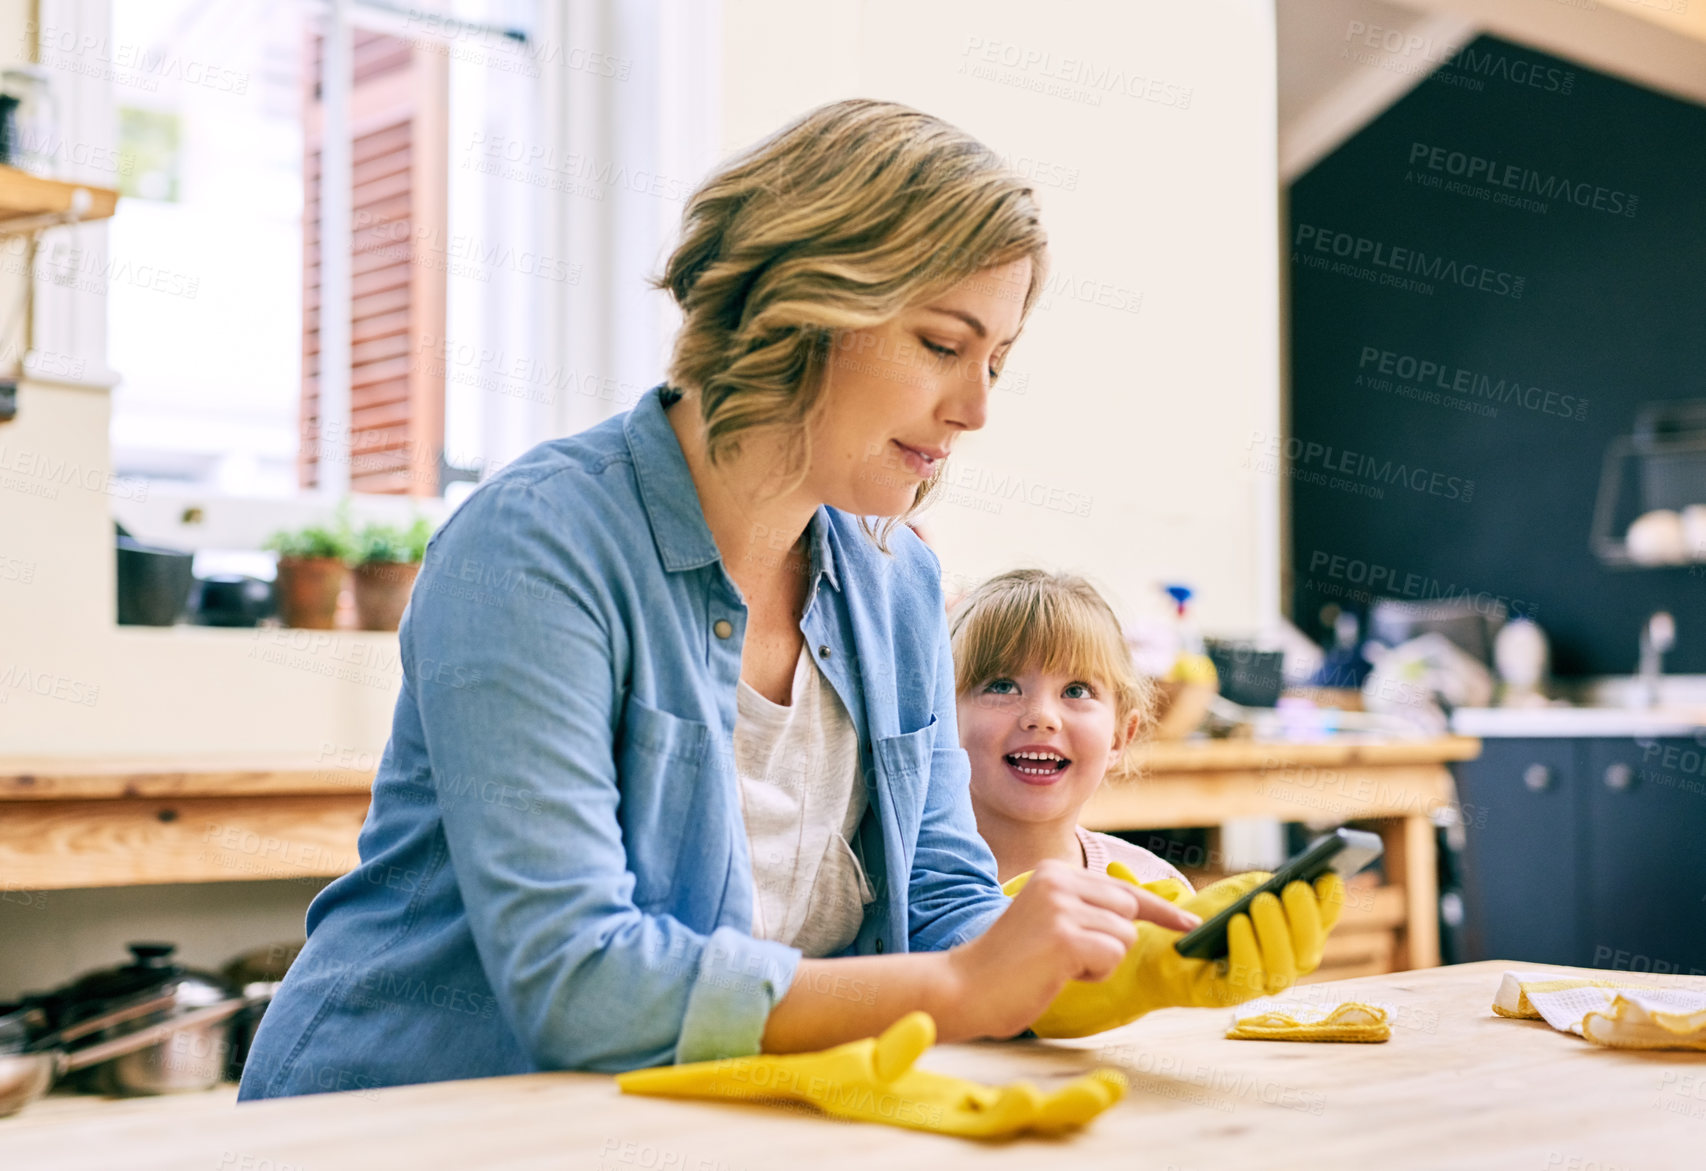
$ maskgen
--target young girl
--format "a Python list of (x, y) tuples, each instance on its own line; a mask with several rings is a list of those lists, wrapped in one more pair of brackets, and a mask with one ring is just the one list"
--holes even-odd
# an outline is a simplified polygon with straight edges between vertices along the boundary
[(960, 601), (950, 619), (960, 735), (971, 762), (970, 792), (979, 832), (992, 848), (1002, 882), (1054, 858), (1104, 874), (1112, 861), (1123, 862), (1141, 882), (1170, 877), (1190, 886), (1175, 868), (1146, 849), (1077, 825), (1079, 812), (1110, 769), (1126, 760), (1151, 709), (1151, 686), (1134, 672), (1121, 628), (1110, 606), (1090, 584), (1077, 576), (1025, 569), (1000, 574), (977, 586)]

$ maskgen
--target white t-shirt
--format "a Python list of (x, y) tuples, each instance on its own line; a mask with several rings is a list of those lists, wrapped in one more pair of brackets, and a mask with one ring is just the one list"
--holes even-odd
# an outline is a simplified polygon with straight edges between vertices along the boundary
[(792, 680), (790, 705), (776, 705), (743, 680), (737, 683), (737, 716), (733, 738), (735, 763), (752, 860), (755, 892), (752, 936), (797, 947), (808, 957), (819, 958), (837, 953), (853, 942), (863, 922), (864, 906), (875, 898), (850, 844), (868, 805), (859, 771), (857, 732), (843, 703), (804, 646)]

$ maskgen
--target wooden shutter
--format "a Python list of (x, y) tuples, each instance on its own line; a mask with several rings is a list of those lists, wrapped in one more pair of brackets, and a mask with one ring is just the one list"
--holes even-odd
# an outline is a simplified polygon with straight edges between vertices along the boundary
[[(351, 490), (361, 492), (438, 496), (444, 413), (444, 367), (440, 357), (445, 328), (447, 237), (447, 54), (419, 48), (406, 39), (356, 29), (353, 35), (353, 83), (350, 106), (353, 186), (351, 249)], [(309, 40), (305, 122), (304, 335), (299, 472), (303, 488), (317, 487), (319, 454), (320, 172), (322, 40), (317, 34)]]

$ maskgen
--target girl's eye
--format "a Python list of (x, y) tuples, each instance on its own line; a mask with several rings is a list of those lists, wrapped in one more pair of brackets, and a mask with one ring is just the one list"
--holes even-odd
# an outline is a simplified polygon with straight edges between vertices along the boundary
[(993, 679), (986, 684), (985, 691), (996, 694), (1017, 694), (1017, 686), (1012, 680), (1005, 677)]
[(958, 356), (958, 351), (952, 347), (939, 345), (925, 338), (921, 338), (922, 345), (937, 356), (950, 358)]
[[(1068, 698), (1082, 698), (1086, 699), (1094, 697), (1094, 691), (1087, 683), (1076, 681), (1067, 686), (1064, 693)], [(1073, 694), (1076, 689), (1077, 694)]]

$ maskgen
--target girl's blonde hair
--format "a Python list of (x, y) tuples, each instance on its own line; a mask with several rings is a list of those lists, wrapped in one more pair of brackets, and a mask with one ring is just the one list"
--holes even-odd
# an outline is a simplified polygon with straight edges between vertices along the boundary
[[(684, 212), (682, 240), (654, 285), (669, 292), (684, 314), (667, 373), (672, 386), (697, 391), (712, 462), (737, 448), (740, 433), (759, 427), (789, 428), (795, 438), (785, 472), (803, 477), (811, 459), (804, 425), (820, 401), (826, 368), (837, 334), (878, 326), (910, 306), (931, 300), (973, 274), (1027, 257), (1033, 262), (1022, 310), (1027, 315), (1043, 283), (1047, 244), (1032, 191), (989, 147), (944, 121), (902, 105), (858, 98), (824, 105), (718, 169), (691, 197)], [(940, 480), (940, 469), (920, 487), (908, 512), (868, 531), (886, 552), (889, 532), (917, 512)]]
[(1130, 771), (1136, 746), (1150, 723), (1154, 699), (1153, 684), (1135, 671), (1122, 628), (1111, 606), (1089, 582), (1076, 575), (1018, 568), (995, 576), (974, 587), (954, 608), (950, 621), (956, 692), (961, 697), (992, 679), (1033, 669), (1049, 674), (1075, 675), (1099, 681), (1111, 691), (1118, 729), (1123, 729), (1131, 715), (1139, 716), (1139, 734), (1132, 737), (1114, 771)]

